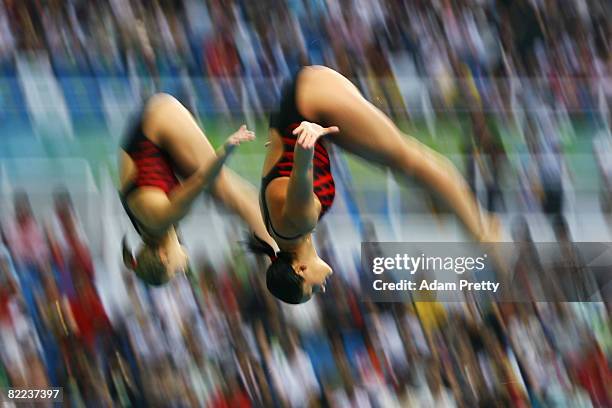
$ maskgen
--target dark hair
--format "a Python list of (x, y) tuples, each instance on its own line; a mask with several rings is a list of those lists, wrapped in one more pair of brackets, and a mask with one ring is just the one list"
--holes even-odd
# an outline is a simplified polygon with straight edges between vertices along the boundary
[(304, 278), (297, 274), (292, 265), (293, 257), (293, 253), (281, 251), (275, 254), (274, 249), (267, 243), (256, 236), (252, 234), (247, 242), (249, 249), (256, 254), (260, 254), (267, 255), (272, 261), (266, 272), (266, 285), (269, 291), (277, 298), (285, 303), (294, 304), (299, 304), (307, 301), (310, 297), (305, 296), (303, 288), (304, 286)]
[(141, 250), (137, 256), (137, 264), (134, 270), (135, 274), (145, 283), (152, 286), (160, 286), (166, 283), (170, 280), (170, 275), (168, 274), (167, 267), (162, 261), (158, 251), (149, 248), (146, 250)]
[(158, 252), (153, 248), (146, 247), (140, 250), (136, 257), (134, 257), (131, 250), (128, 246), (124, 236), (122, 243), (122, 253), (125, 266), (136, 274), (140, 280), (151, 286), (161, 286), (170, 280), (170, 276), (167, 272), (167, 267), (162, 261)]

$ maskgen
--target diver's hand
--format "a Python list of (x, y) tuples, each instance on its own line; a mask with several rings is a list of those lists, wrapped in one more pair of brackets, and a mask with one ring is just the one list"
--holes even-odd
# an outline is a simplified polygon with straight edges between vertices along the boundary
[(236, 132), (229, 136), (226, 142), (226, 146), (238, 146), (240, 143), (255, 140), (255, 132), (248, 130), (246, 125), (242, 125)]
[(325, 128), (315, 123), (303, 121), (298, 127), (294, 129), (292, 133), (297, 136), (297, 144), (305, 149), (313, 149), (316, 143), (319, 138), (328, 134), (340, 132), (338, 126), (333, 126)]

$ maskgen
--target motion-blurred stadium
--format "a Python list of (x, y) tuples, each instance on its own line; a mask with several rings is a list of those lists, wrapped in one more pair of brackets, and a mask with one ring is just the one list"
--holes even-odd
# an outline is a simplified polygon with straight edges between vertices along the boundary
[(3, 243), (0, 252), (0, 389), (63, 387), (66, 406), (355, 407), (596, 407), (612, 407), (610, 288), (602, 287), (597, 301), (581, 303), (372, 303), (359, 288), (360, 241), (466, 241), (455, 218), (433, 203), (417, 185), (402, 186), (390, 175), (336, 151), (333, 164), (339, 190), (335, 207), (317, 233), (317, 243), (336, 269), (327, 294), (299, 307), (281, 305), (268, 294), (260, 278), (262, 263), (241, 246), (245, 227), (210, 200), (203, 200), (180, 226), (197, 278), (178, 278), (163, 288), (149, 289), (121, 267), (120, 240), (126, 233), (134, 243), (138, 240), (118, 201), (116, 151), (126, 125), (145, 97), (162, 90), (178, 97), (191, 111), (216, 146), (242, 122), (256, 129), (258, 141), (242, 146), (228, 166), (259, 186), (268, 114), (275, 106), (282, 81), (300, 64), (326, 64), (350, 78), (368, 99), (393, 118), (402, 129), (445, 154), (460, 167), (485, 208), (498, 213), (511, 238), (537, 242), (610, 241), (612, 202), (612, 142), (610, 108), (612, 102), (611, 3), (603, 0), (95, 0), (0, 0), (0, 207)]

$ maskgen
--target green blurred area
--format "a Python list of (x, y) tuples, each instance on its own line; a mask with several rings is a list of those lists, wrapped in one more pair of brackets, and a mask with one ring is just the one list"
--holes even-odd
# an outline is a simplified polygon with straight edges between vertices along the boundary
[[(116, 152), (122, 135), (111, 135), (105, 126), (89, 122), (73, 123), (75, 137), (71, 139), (46, 135), (39, 130), (35, 137), (31, 130), (15, 129), (4, 131), (0, 141), (0, 157), (10, 159), (34, 157), (56, 158), (65, 157), (79, 157), (87, 159), (91, 166), (94, 177), (98, 178), (102, 170), (109, 169), (112, 175), (116, 178)], [(591, 184), (597, 182), (597, 168), (591, 152), (592, 138), (598, 130), (588, 118), (574, 118), (571, 125), (561, 128), (563, 146), (567, 162), (575, 182)], [(401, 130), (442, 153), (449, 156), (460, 155), (468, 131), (454, 115), (444, 118), (437, 118), (434, 123), (435, 135), (431, 131), (425, 120), (399, 120), (395, 122)], [(267, 137), (267, 119), (259, 118), (256, 122), (256, 131), (257, 139), (253, 142), (242, 145), (228, 165), (253, 183), (258, 183), (265, 149), (264, 144)], [(239, 118), (206, 117), (200, 122), (213, 146), (217, 147), (245, 121)], [(353, 157), (348, 157), (347, 162), (356, 187), (380, 181), (381, 172), (372, 171), (372, 167)], [(511, 154), (519, 152), (523, 143), (519, 130), (508, 126), (500, 133), (507, 152)], [(455, 156), (454, 162), (462, 169), (463, 163)]]

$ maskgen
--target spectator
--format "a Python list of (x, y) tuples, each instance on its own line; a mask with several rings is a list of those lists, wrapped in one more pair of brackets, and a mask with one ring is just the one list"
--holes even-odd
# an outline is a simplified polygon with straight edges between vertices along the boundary
[(18, 267), (40, 267), (48, 262), (49, 255), (44, 236), (33, 214), (28, 196), (25, 191), (19, 191), (14, 194), (13, 200), (15, 219), (9, 222), (5, 226), (4, 232), (9, 248)]

